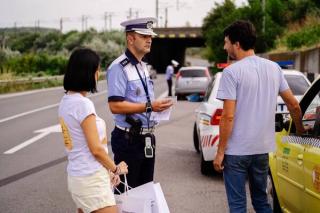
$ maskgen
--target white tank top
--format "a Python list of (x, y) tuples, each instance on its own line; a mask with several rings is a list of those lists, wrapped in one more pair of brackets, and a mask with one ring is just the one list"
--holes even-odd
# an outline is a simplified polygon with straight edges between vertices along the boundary
[(106, 131), (106, 125), (103, 119), (97, 116), (93, 102), (88, 98), (83, 96), (79, 93), (75, 93), (73, 94), (68, 94), (64, 95), (60, 103), (59, 108), (59, 120), (61, 125), (65, 147), (66, 152), (68, 157), (68, 162), (67, 171), (70, 176), (86, 176), (92, 174), (101, 168), (102, 166), (95, 158), (90, 151), (83, 131), (81, 127), (81, 124), (86, 117), (92, 114), (96, 115), (96, 122), (100, 141), (103, 145), (108, 154)]

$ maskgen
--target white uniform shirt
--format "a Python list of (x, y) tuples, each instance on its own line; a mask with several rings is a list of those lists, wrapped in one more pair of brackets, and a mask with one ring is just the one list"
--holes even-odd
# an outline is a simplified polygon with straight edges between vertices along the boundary
[(166, 80), (171, 80), (174, 73), (174, 69), (172, 65), (168, 65), (166, 69)]
[(64, 95), (60, 103), (59, 108), (59, 118), (63, 134), (65, 144), (66, 152), (68, 156), (68, 162), (67, 171), (70, 176), (86, 176), (92, 174), (101, 168), (102, 166), (94, 157), (91, 153), (88, 146), (84, 133), (81, 127), (81, 124), (88, 115), (94, 114), (96, 117), (96, 122), (100, 141), (104, 146), (107, 153), (108, 151), (106, 140), (106, 126), (105, 122), (101, 118), (97, 116), (94, 105), (91, 100), (83, 96), (79, 92), (74, 94), (68, 94)]

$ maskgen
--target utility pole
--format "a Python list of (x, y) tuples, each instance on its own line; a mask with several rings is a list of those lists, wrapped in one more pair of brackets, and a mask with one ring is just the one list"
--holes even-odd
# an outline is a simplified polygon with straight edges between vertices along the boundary
[(168, 20), (168, 7), (166, 7), (165, 10), (165, 23), (164, 27), (167, 28)]
[(112, 29), (112, 15), (114, 14), (110, 13), (109, 14), (109, 26), (110, 32)]
[(136, 17), (137, 19), (139, 16), (139, 11), (137, 10), (135, 11)]
[(159, 0), (156, 0), (156, 20), (157, 18), (156, 27), (160, 26), (158, 25), (159, 19)]
[(104, 14), (104, 23), (105, 27), (104, 25), (104, 30), (107, 31), (107, 24), (108, 14), (106, 11)]
[(62, 33), (63, 29), (63, 18), (61, 16), (60, 21), (60, 33)]
[(87, 23), (88, 17), (84, 15), (83, 14), (81, 19), (82, 23), (82, 32), (86, 31), (87, 29)]
[(266, 8), (265, 1), (266, 0), (262, 0), (262, 4), (263, 14), (263, 18), (262, 22), (263, 20), (262, 26), (263, 24), (262, 29), (263, 35), (265, 32), (265, 12), (266, 12), (265, 8), (266, 10), (265, 6)]
[(81, 18), (81, 23), (82, 29), (81, 27), (83, 33), (84, 29), (84, 22), (85, 18), (83, 14)]
[(127, 18), (130, 19), (132, 19), (132, 8), (129, 8), (129, 13)]
[(35, 34), (40, 28), (40, 20), (36, 20), (35, 23)]
[(16, 37), (17, 31), (17, 22), (14, 22), (14, 34)]

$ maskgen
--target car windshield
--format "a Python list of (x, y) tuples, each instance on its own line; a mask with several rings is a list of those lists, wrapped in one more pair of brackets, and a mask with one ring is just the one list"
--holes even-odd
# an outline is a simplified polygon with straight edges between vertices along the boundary
[(205, 70), (197, 69), (192, 69), (188, 70), (181, 70), (180, 73), (182, 77), (206, 77), (206, 72)]
[(303, 76), (293, 75), (284, 75), (286, 80), (287, 80), (289, 86), (293, 93), (293, 95), (303, 95), (309, 87), (309, 85)]

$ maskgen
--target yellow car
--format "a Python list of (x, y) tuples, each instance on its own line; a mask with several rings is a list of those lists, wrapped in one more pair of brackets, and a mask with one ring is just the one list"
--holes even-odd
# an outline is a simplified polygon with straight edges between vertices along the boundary
[(276, 142), (277, 148), (275, 152), (269, 154), (270, 174), (268, 177), (268, 186), (267, 190), (269, 199), (275, 212), (312, 213), (320, 213), (320, 78), (317, 78), (300, 101), (303, 117), (303, 124), (308, 131), (302, 136), (296, 136), (294, 124), (291, 120), (285, 121), (286, 115), (276, 115)]

